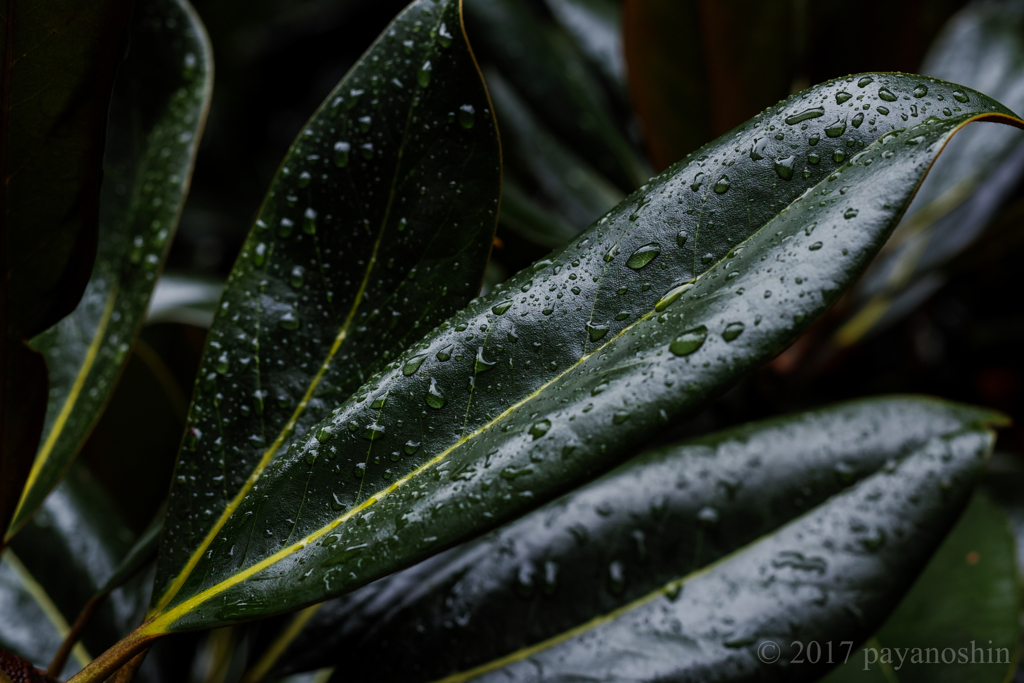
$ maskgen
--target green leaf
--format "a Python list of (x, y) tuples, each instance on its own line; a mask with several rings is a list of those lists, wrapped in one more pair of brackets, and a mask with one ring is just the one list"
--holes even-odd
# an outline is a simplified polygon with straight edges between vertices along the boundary
[(578, 234), (579, 230), (560, 215), (542, 206), (513, 178), (506, 171), (503, 175), (502, 190), (502, 200), (500, 220), (503, 226), (539, 246), (551, 249), (561, 247)]
[(581, 52), (597, 69), (608, 84), (625, 100), (626, 87), (625, 66), (622, 46), (621, 27), (621, 6), (612, 0), (546, 0), (547, 6), (563, 28), (568, 32)]
[[(717, 571), (715, 562), (779, 532), (785, 525), (829, 505), (828, 499), (859, 486), (913, 451), (1002, 419), (987, 411), (918, 397), (889, 397), (853, 402), (751, 424), (652, 451), (634, 459), (605, 476), (484, 537), (320, 606), (314, 615), (300, 612), (301, 630), (289, 625), (266, 651), (283, 650), (277, 674), (337, 665), (338, 675), (362, 680), (371, 671), (397, 681), (426, 681), (486, 667), (517, 652), (557, 639), (700, 570)], [(898, 586), (912, 581), (919, 558), (903, 558), (885, 566), (885, 571), (901, 570), (896, 582), (879, 584), (854, 604), (899, 597)], [(942, 537), (943, 514), (933, 523), (922, 509), (919, 513), (935, 544)], [(916, 490), (910, 478), (891, 485), (909, 495)], [(831, 593), (829, 574), (807, 576)], [(878, 536), (877, 528), (862, 530), (865, 540)], [(882, 567), (868, 566), (859, 581)], [(386, 654), (400, 646), (402, 659)]]
[[(25, 483), (30, 475), (33, 460), (43, 428), (47, 403), (47, 366), (42, 355), (29, 347), (25, 342), (15, 339), (0, 338), (0, 430), (0, 524), (0, 529), (6, 529), (15, 512)], [(5, 547), (5, 539), (0, 534), (0, 555)]]
[(210, 278), (205, 278), (192, 275), (165, 273), (158, 281), (152, 295), (145, 320), (149, 324), (164, 322), (180, 323), (208, 329), (212, 325), (216, 308), (224, 287), (224, 281)]
[(609, 110), (607, 99), (581, 57), (554, 27), (545, 26), (521, 0), (466, 0), (465, 11), (468, 31), (481, 53), (493, 61), (549, 126), (579, 154), (589, 161), (595, 168), (621, 186), (631, 189), (643, 183), (649, 174), (618, 128)]
[(4, 64), (0, 81), (0, 158), (5, 182), (0, 187), (0, 233), (3, 243), (5, 329), (10, 338), (27, 339), (48, 328), (76, 307), (89, 276), (95, 252), (104, 134), (111, 92), (132, 8), (131, 0), (70, 1), (58, 3), (7, 2), (0, 11), (4, 25), (3, 44)]
[(72, 313), (31, 342), (45, 356), (51, 381), (44, 436), (7, 537), (14, 536), (66, 472), (100, 416), (128, 359), (129, 351), (141, 327), (160, 268), (166, 256), (185, 198), (212, 90), (212, 57), (204, 28), (186, 0), (154, 0), (141, 5), (134, 14), (130, 33), (131, 49), (120, 70), (112, 98), (100, 206), (100, 236), (96, 262), (81, 302)]
[(543, 127), (526, 104), (499, 72), (491, 69), (484, 72), (500, 127), (506, 165), (519, 172), (519, 176), (527, 179), (545, 204), (555, 210), (575, 229), (571, 236), (580, 232), (621, 201), (624, 195)]
[[(1024, 169), (1024, 142), (1010, 131), (996, 127), (974, 127), (952, 142), (930, 172), (929, 177), (884, 251), (853, 292), (859, 305), (834, 338), (836, 348), (849, 347), (900, 319), (932, 294), (946, 281), (945, 268), (950, 261), (979, 238), (1016, 188)], [(925, 74), (981, 89), (1014, 111), (1024, 111), (1024, 43), (1022, 39), (1024, 3), (1018, 2), (971, 5), (956, 13), (931, 49), (921, 69)], [(960, 104), (953, 100), (948, 106), (954, 110)]]
[[(946, 139), (971, 120), (988, 119), (1024, 125), (987, 97), (968, 89), (963, 112), (943, 120), (930, 114), (960, 86), (928, 80), (929, 98), (911, 96), (924, 79), (908, 75), (875, 73), (826, 83), (778, 105), (654, 180), (563, 249), (504, 283), (395, 359), (299, 437), (222, 516), (223, 524), (186, 560), (180, 548), (198, 548), (186, 525), (203, 524), (209, 470), (191, 464), (188, 452), (179, 464), (161, 562), (160, 601), (135, 636), (136, 647), (161, 633), (231, 623), (300, 607), (343, 593), (501, 524), (610, 468), (673, 421), (692, 414), (800, 335), (861, 272), (900, 217)], [(929, 118), (904, 129), (902, 117), (913, 106)], [(864, 104), (888, 108), (890, 114), (855, 119)], [(196, 505), (191, 516), (174, 515), (174, 498)], [(837, 102), (836, 95), (848, 89), (863, 99)], [(830, 155), (802, 171), (809, 155)]]
[(219, 552), (224, 523), (254, 486), (270, 461), (322, 419), (324, 407), (340, 404), (373, 373), (479, 292), (496, 222), (500, 184), (500, 146), (487, 94), (463, 31), (458, 0), (419, 0), (402, 13), (315, 113), (286, 157), (227, 286), (210, 334), (177, 467), (161, 550), (153, 609), (162, 611), (214, 543)]
[[(132, 544), (132, 536), (115, 510), (112, 502), (83, 468), (77, 467), (47, 499), (37, 514), (11, 543), (12, 556), (5, 556), (0, 593), (0, 609), (5, 616), (0, 625), (0, 645), (33, 660), (36, 665), (45, 669), (82, 607), (101, 588)], [(94, 615), (83, 643), (75, 648), (72, 659), (62, 672), (69, 676), (90, 661), (89, 652), (96, 653), (111, 645), (134, 627), (144, 606), (145, 592), (134, 585), (130, 590), (116, 592)]]
[(880, 680), (889, 683), (1001, 683), (1010, 679), (1019, 655), (1020, 615), (1020, 588), (1017, 577), (1014, 542), (1005, 513), (985, 495), (978, 493), (914, 585), (879, 632), (844, 665), (824, 679), (824, 683), (839, 683)]

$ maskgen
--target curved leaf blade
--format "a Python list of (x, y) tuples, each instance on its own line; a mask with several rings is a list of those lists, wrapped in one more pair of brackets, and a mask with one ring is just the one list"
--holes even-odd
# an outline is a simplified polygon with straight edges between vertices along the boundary
[(306, 436), (325, 408), (349, 397), (374, 372), (479, 292), (497, 220), (500, 185), (500, 150), (489, 99), (463, 30), (458, 0), (417, 0), (396, 19), (311, 118), (286, 157), (225, 290), (209, 338), (189, 416), (188, 430), (177, 466), (160, 553), (154, 607), (159, 612), (176, 596), (184, 583), (273, 457)]
[[(199, 559), (172, 598), (162, 601), (137, 636), (223, 624), (292, 609), (345, 592), (508, 520), (613, 466), (674, 417), (686, 416), (785, 347), (834, 301), (873, 256), (899, 218), (946, 139), (971, 120), (988, 119), (1023, 125), (999, 105), (970, 90), (965, 111), (944, 121), (932, 116), (916, 127), (894, 129), (914, 101), (927, 114), (938, 101), (910, 97), (922, 79), (900, 74), (873, 74), (830, 82), (781, 104), (655, 180), (566, 247), (479, 300), (387, 366), (283, 454), (225, 521), (217, 545)], [(840, 156), (779, 182), (798, 151), (809, 154), (825, 138), (829, 149), (864, 150), (848, 163)], [(848, 99), (835, 96), (849, 88), (893, 114), (852, 124), (856, 114)], [(931, 96), (951, 96), (957, 86), (929, 80)], [(789, 131), (793, 138), (777, 145), (765, 133), (774, 127)]]
[(14, 536), (68, 469), (101, 414), (128, 358), (128, 353), (142, 325), (159, 270), (167, 254), (184, 203), (212, 91), (212, 53), (204, 27), (186, 0), (154, 0), (136, 9), (130, 31), (132, 47), (119, 72), (112, 96), (100, 204), (100, 229), (98, 254), (82, 300), (73, 312), (31, 342), (45, 356), (51, 383), (43, 438), (6, 538)]
[(621, 33), (621, 7), (612, 0), (546, 0), (547, 6), (558, 21), (572, 37), (579, 49), (598, 70), (609, 86), (625, 100), (626, 78)]
[[(4, 586), (0, 591), (4, 619), (0, 620), (0, 645), (31, 659), (44, 671), (84, 604), (100, 589), (131, 545), (132, 536), (117, 513), (112, 502), (83, 468), (76, 468), (47, 499), (37, 514), (10, 544), (15, 557), (0, 572)], [(72, 659), (62, 671), (68, 677), (90, 661), (89, 652), (98, 653), (131, 630), (144, 607), (144, 597), (135, 585), (115, 595), (95, 612), (83, 644), (74, 647)]]
[(879, 632), (845, 664), (824, 679), (822, 683), (839, 683), (895, 679), (901, 683), (952, 683), (969, 680), (973, 683), (1001, 683), (1011, 680), (1019, 649), (1021, 595), (1015, 559), (1014, 542), (1006, 513), (980, 491), (971, 501), (961, 518), (937, 551), (914, 585)]
[[(336, 665), (339, 677), (364, 678), (373, 671), (397, 680), (426, 681), (473, 670), (558, 636), (633, 602), (774, 532), (934, 439), (1002, 420), (984, 410), (915, 397), (888, 397), (853, 402), (746, 425), (645, 453), (593, 482), (484, 537), (320, 606), (282, 657), (278, 674)], [(385, 653), (401, 643), (402, 659)]]
[(76, 307), (89, 276), (95, 254), (104, 134), (111, 91), (132, 9), (132, 0), (77, 1), (42, 5), (8, 2), (0, 10), (4, 28), (0, 38), (4, 56), (0, 86), (0, 164), (4, 181), (0, 186), (0, 233), (4, 238), (2, 249), (4, 330), (11, 338), (28, 339), (48, 328)]

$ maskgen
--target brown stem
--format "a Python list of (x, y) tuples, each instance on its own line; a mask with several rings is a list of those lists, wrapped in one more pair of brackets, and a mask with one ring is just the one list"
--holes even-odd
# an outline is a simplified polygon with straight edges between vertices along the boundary
[(95, 611), (107, 596), (107, 594), (100, 594), (93, 597), (85, 604), (72, 627), (55, 654), (47, 670), (47, 674), (57, 678), (63, 669), (72, 650), (81, 637), (82, 633)]
[(94, 660), (82, 670), (70, 679), (67, 683), (102, 683), (135, 656), (147, 648), (156, 640), (164, 634), (152, 634), (146, 632), (147, 622), (138, 628)]
[(110, 680), (110, 683), (130, 683), (141, 666), (149, 651), (148, 647), (137, 654), (117, 671)]

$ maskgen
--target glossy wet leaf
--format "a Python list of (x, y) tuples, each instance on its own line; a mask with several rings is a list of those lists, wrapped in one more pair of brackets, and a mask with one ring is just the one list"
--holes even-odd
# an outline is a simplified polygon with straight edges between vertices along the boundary
[(889, 683), (1001, 683), (1011, 678), (1019, 647), (1021, 595), (1015, 558), (1015, 544), (1005, 512), (987, 496), (980, 494), (975, 496), (960, 519), (913, 586), (881, 629), (850, 657), (850, 661), (824, 679), (823, 683), (865, 682), (883, 680)]
[[(1024, 170), (1024, 142), (1010, 131), (992, 127), (974, 127), (953, 141), (934, 167), (885, 252), (853, 293), (860, 305), (843, 327), (837, 332), (835, 340), (840, 347), (853, 345), (912, 311), (945, 282), (944, 266), (979, 238), (1015, 189)], [(921, 69), (924, 74), (977, 88), (1017, 112), (1024, 110), (1024, 41), (1021, 37), (1023, 2), (969, 5), (954, 16), (929, 52)], [(964, 104), (955, 97), (945, 103), (953, 112)]]
[[(345, 439), (352, 431), (314, 428), (328, 408), (342, 403), (373, 373), (479, 292), (497, 218), (501, 156), (488, 98), (461, 25), (458, 0), (419, 0), (402, 13), (306, 124), (286, 158), (225, 289), (201, 368), (175, 475), (161, 550), (154, 603), (157, 613), (178, 597), (202, 557), (222, 550), (223, 525), (249, 493), (267, 464), (294, 441)], [(360, 425), (359, 439), (378, 439), (370, 425)], [(371, 402), (385, 409), (391, 400), (386, 397)]]
[(175, 273), (165, 273), (158, 281), (154, 289), (146, 315), (146, 323), (172, 322), (207, 328), (212, 325), (217, 305), (224, 287), (224, 281)]
[(466, 0), (464, 10), (470, 36), (481, 55), (495, 64), (550, 127), (579, 154), (588, 160), (599, 171), (622, 187), (632, 189), (645, 181), (649, 174), (618, 128), (612, 116), (607, 99), (583, 60), (564, 36), (544, 25), (527, 4), (517, 0)]
[[(901, 115), (911, 100), (889, 101), (878, 93), (910, 93), (923, 79), (909, 75), (869, 74), (827, 83), (791, 98), (652, 181), (568, 245), (482, 297), (391, 362), (292, 443), (227, 515), (214, 540), (167, 591), (169, 572), (159, 583), (164, 597), (135, 637), (137, 646), (161, 632), (225, 624), (300, 607), (355, 588), (509, 520), (612, 467), (671, 422), (692, 414), (743, 376), (782, 350), (834, 301), (877, 252), (945, 142), (959, 126), (984, 117), (1020, 125), (998, 105), (971, 90), (972, 111), (944, 119), (930, 116), (938, 100), (927, 100), (927, 120), (905, 129)], [(850, 87), (861, 95), (858, 106), (889, 106), (890, 113), (853, 121), (864, 110), (836, 102), (835, 94)], [(179, 463), (177, 489), (202, 502), (200, 477)], [(824, 159), (802, 171), (804, 160), (821, 150), (848, 149), (853, 159), (841, 164)], [(801, 172), (781, 181), (772, 162), (783, 154), (799, 156)], [(660, 254), (640, 269), (627, 267), (631, 254), (653, 243), (660, 244)], [(174, 526), (204, 519), (202, 506), (189, 519), (173, 517), (174, 500), (164, 547)], [(721, 333), (736, 321), (747, 326), (741, 337), (726, 342)], [(951, 94), (958, 86), (929, 80), (931, 96)], [(812, 107), (822, 115), (790, 126), (785, 121)], [(597, 341), (590, 334), (597, 325), (608, 329)]]
[(0, 233), (7, 239), (3, 256), (5, 325), (10, 337), (27, 339), (41, 332), (74, 309), (89, 278), (96, 246), (104, 132), (113, 81), (123, 51), (132, 0), (73, 1), (58, 3), (7, 3), (0, 11), (4, 24), (4, 79), (0, 109), (0, 163), (5, 181), (0, 188)]
[[(691, 586), (674, 582), (701, 569), (716, 572), (716, 562), (778, 532), (787, 524), (826, 508), (831, 497), (846, 494), (892, 466), (907, 454), (981, 427), (996, 417), (978, 409), (912, 397), (896, 397), (848, 403), (743, 426), (646, 453), (601, 478), (488, 535), (321, 606), (297, 634), (286, 628), (280, 640), (295, 638), (279, 659), (279, 673), (337, 665), (337, 676), (363, 680), (373, 671), (394, 680), (432, 681), (489, 667), (504, 657), (532, 656), (523, 649), (549, 642), (660, 590), (686, 595)], [(924, 559), (907, 564), (890, 557), (884, 567), (870, 565), (871, 554), (904, 541), (881, 536), (893, 519), (854, 532), (852, 547), (867, 559), (857, 579), (869, 585), (868, 577), (883, 570), (899, 574), (895, 582), (879, 584), (854, 600), (853, 607), (881, 599), (896, 600)], [(844, 606), (831, 597), (843, 591), (832, 576), (816, 570), (823, 558), (805, 576), (837, 610)], [(931, 511), (917, 513), (935, 545), (950, 517)], [(889, 487), (911, 496), (918, 490), (910, 477)], [(868, 622), (849, 632), (843, 639), (867, 636)], [(706, 648), (703, 638), (700, 647), (679, 656), (682, 663)], [(402, 643), (403, 658), (388, 654), (395, 643)], [(791, 603), (779, 608), (796, 617), (801, 612)], [(585, 666), (574, 673), (582, 677), (597, 671)], [(799, 573), (793, 591), (813, 593), (799, 583)], [(654, 644), (645, 644), (639, 652), (658, 650)], [(736, 628), (749, 626), (738, 618)]]
[[(132, 537), (107, 496), (83, 468), (77, 468), (48, 498), (37, 514), (11, 543), (12, 559), (6, 555), (1, 569), (0, 608), (0, 645), (26, 657), (45, 670), (67, 631), (88, 599), (101, 588), (132, 544)], [(73, 651), (63, 674), (70, 675), (89, 662), (90, 655), (96, 655), (132, 629), (144, 608), (145, 595), (136, 581), (129, 590), (118, 592), (94, 614), (83, 643)]]
[(81, 302), (72, 313), (31, 342), (45, 356), (51, 382), (43, 437), (8, 537), (17, 532), (67, 470), (101, 414), (122, 371), (141, 326), (185, 199), (212, 90), (212, 56), (203, 26), (185, 0), (158, 0), (144, 4), (134, 13), (130, 35), (133, 46), (119, 72), (112, 99), (100, 205), (100, 235), (96, 262)]
[(544, 127), (511, 85), (499, 72), (492, 69), (484, 72), (502, 134), (505, 164), (519, 177), (526, 179), (540, 201), (558, 213), (575, 229), (571, 236), (580, 232), (622, 200), (622, 193), (596, 172), (579, 156), (567, 148)]

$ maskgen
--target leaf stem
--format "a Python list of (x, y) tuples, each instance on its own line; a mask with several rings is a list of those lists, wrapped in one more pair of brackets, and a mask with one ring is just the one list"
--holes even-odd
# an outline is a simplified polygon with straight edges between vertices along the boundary
[(58, 677), (63, 669), (74, 646), (80, 639), (82, 633), (95, 611), (107, 596), (105, 592), (92, 597), (84, 606), (48, 666), (47, 674), (52, 677)]
[(149, 647), (156, 640), (165, 634), (148, 632), (149, 622), (145, 622), (128, 635), (94, 660), (82, 670), (70, 679), (67, 683), (103, 683), (110, 676), (138, 654)]

